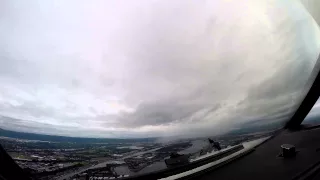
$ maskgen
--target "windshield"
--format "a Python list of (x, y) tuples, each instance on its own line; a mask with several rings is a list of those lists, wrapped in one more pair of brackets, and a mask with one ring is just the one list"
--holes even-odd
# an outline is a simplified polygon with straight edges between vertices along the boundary
[(320, 123), (320, 117), (319, 119), (320, 115), (319, 111), (320, 105), (320, 101), (318, 98), (318, 100), (315, 104), (302, 123), (304, 125), (308, 125), (306, 126), (311, 125), (309, 126), (319, 125)]
[[(276, 130), (281, 129), (292, 116), (307, 93), (318, 71), (317, 61), (320, 50), (320, 30), (318, 25), (320, 14), (316, 12), (319, 2), (306, 0), (222, 1), (151, 1), (147, 0), (127, 1), (27, 1), (5, 0), (0, 2), (0, 143), (22, 168), (35, 177), (74, 178), (81, 173), (94, 175), (98, 168), (107, 167), (110, 174), (99, 177), (132, 176), (168, 168), (168, 163), (163, 160), (188, 155), (188, 163), (197, 160), (201, 155), (230, 148), (247, 141), (269, 136)], [(86, 171), (93, 166), (94, 171)]]

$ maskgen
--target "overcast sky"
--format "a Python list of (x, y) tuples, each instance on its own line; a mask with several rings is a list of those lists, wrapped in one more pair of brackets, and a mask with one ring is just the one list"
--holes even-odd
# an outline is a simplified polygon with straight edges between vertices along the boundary
[[(263, 124), (288, 120), (306, 92), (307, 82), (313, 70), (320, 51), (320, 31), (318, 25), (299, 0), (253, 0), (233, 1), (217, 0), (213, 1), (199, 0), (142, 0), (128, 1), (116, 0), (112, 1), (64, 0), (46, 1), (0, 0), (0, 127), (20, 131), (86, 137), (141, 137), (183, 135), (189, 136), (212, 135), (228, 132), (246, 122), (259, 121)], [(315, 18), (319, 19), (311, 0), (303, 0)]]
[(314, 120), (310, 118), (315, 117), (320, 117), (320, 99), (318, 99), (318, 100), (311, 110), (308, 114), (307, 117), (306, 117), (304, 122), (307, 124), (308, 122), (308, 120)]

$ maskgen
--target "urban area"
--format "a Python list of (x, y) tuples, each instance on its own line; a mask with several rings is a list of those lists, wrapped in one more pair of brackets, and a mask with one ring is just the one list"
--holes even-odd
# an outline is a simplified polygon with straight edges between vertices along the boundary
[(244, 142), (263, 137), (268, 136), (274, 132), (266, 132), (262, 133), (234, 135), (230, 135), (192, 139), (182, 139), (173, 141), (161, 142), (156, 139), (140, 140), (132, 140), (92, 142), (75, 142), (69, 141), (60, 142), (37, 140), (30, 140), (19, 138), (0, 136), (0, 144), (4, 147), (7, 152), (26, 173), (35, 179), (45, 180), (49, 179), (64, 180), (72, 179), (79, 180), (77, 179), (91, 180), (96, 179), (100, 180), (107, 179), (120, 179), (163, 170), (171, 167), (175, 165), (175, 161), (170, 161), (171, 158), (178, 157), (184, 159), (180, 163), (189, 163), (190, 161), (207, 153), (221, 150), (238, 145)]

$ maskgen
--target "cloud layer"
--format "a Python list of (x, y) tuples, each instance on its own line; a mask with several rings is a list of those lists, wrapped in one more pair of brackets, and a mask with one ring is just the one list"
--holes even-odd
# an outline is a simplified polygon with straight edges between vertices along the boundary
[(318, 15), (313, 13), (314, 19), (299, 1), (285, 0), (281, 1), (271, 0), (260, 1), (248, 0), (244, 2), (232, 1), (152, 1), (146, 0), (132, 1), (94, 1), (89, 3), (85, 1), (30, 1), (26, 3), (8, 0), (0, 2), (0, 116), (1, 127), (14, 130), (76, 136), (113, 137), (135, 137), (179, 135), (194, 136), (224, 133), (244, 123), (256, 121), (267, 123), (288, 120), (308, 89), (305, 83), (309, 80), (320, 51), (320, 30), (315, 20), (319, 20)]

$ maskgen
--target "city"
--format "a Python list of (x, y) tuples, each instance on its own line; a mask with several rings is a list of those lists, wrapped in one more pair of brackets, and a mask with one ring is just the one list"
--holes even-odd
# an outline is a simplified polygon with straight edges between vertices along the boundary
[[(156, 139), (148, 140), (143, 139), (127, 140), (127, 142), (123, 140), (119, 142), (113, 140), (108, 143), (101, 140), (103, 142), (72, 142), (72, 137), (69, 142), (58, 142), (38, 140), (30, 140), (0, 136), (0, 143), (20, 167), (33, 178), (42, 180), (51, 179), (63, 180), (66, 179), (106, 179), (123, 178), (140, 175), (167, 169), (168, 165), (164, 161), (174, 154), (181, 154), (187, 156), (188, 161), (202, 156), (213, 151), (218, 151), (218, 149), (211, 148), (207, 138), (182, 139), (168, 142), (160, 142)], [(210, 137), (220, 144), (222, 150), (235, 146), (244, 142), (272, 135), (272, 131), (251, 134), (230, 135)]]

